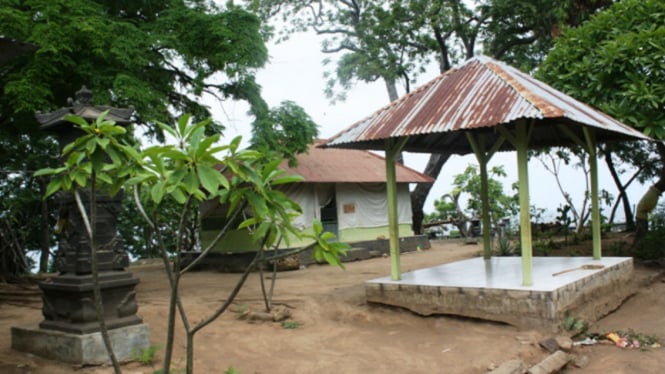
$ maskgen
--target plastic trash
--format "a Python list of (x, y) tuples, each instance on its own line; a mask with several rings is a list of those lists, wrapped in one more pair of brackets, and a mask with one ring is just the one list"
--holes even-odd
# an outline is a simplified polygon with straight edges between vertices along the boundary
[(586, 337), (584, 340), (573, 342), (573, 346), (588, 345), (594, 345), (598, 343), (598, 341), (594, 338)]

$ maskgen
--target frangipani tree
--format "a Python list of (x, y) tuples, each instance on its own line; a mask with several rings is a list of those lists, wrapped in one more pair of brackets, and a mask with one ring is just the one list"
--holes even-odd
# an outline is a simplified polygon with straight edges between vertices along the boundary
[[(105, 190), (114, 195), (124, 188), (132, 191), (136, 205), (146, 221), (154, 228), (162, 218), (159, 207), (162, 202), (172, 200), (181, 205), (179, 233), (184, 229), (190, 207), (203, 201), (214, 199), (229, 206), (229, 222), (240, 216), (242, 212), (251, 211), (238, 227), (250, 227), (254, 239), (262, 244), (262, 249), (271, 245), (281, 238), (303, 235), (291, 223), (292, 217), (300, 211), (300, 207), (272, 186), (301, 180), (296, 176), (286, 176), (278, 166), (282, 160), (270, 158), (257, 150), (239, 150), (240, 138), (235, 138), (229, 144), (219, 145), (221, 135), (205, 136), (205, 130), (210, 121), (190, 123), (190, 116), (182, 116), (174, 128), (162, 123), (158, 125), (173, 138), (173, 144), (152, 146), (142, 151), (122, 140), (125, 129), (102, 117), (90, 124), (81, 118), (68, 117), (82, 129), (82, 136), (63, 150), (65, 164), (60, 168), (40, 170), (37, 174), (54, 176), (47, 189), (47, 196), (60, 191), (69, 191), (78, 196), (81, 189)], [(175, 247), (170, 250), (176, 254), (171, 264), (161, 231), (156, 232), (171, 290), (163, 372), (169, 373), (174, 343), (176, 314), (179, 314), (186, 333), (187, 345), (187, 373), (193, 373), (194, 357), (194, 337), (197, 332), (220, 316), (230, 305), (250, 273), (258, 264), (259, 259), (267, 261), (274, 260), (276, 256), (265, 257), (262, 250), (242, 275), (231, 293), (219, 307), (198, 323), (191, 323), (178, 293), (179, 283), (182, 276), (207, 254), (230, 227), (226, 225), (195, 261), (182, 269), (180, 260), (182, 234), (178, 236)], [(315, 224), (311, 245), (283, 255), (289, 255), (311, 248), (316, 258), (342, 267), (339, 256), (344, 254), (349, 245), (331, 241), (335, 236), (323, 231), (320, 224)], [(90, 214), (91, 231), (94, 236), (94, 214)], [(148, 212), (145, 208), (145, 201), (150, 201), (153, 209)], [(222, 173), (216, 167), (221, 164), (229, 173)], [(93, 245), (91, 250), (94, 255), (96, 249)]]

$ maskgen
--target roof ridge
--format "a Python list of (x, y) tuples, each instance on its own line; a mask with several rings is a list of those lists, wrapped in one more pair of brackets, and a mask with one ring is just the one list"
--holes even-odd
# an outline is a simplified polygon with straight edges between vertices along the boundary
[[(543, 98), (538, 99), (538, 97), (512, 76), (517, 75), (522, 79), (529, 80), (531, 84), (538, 86), (538, 82), (532, 82), (533, 78), (528, 74), (497, 60), (492, 60), (488, 59), (483, 65), (508, 85), (546, 117), (555, 116), (563, 116), (565, 112), (548, 101)], [(543, 82), (539, 83), (550, 86)]]

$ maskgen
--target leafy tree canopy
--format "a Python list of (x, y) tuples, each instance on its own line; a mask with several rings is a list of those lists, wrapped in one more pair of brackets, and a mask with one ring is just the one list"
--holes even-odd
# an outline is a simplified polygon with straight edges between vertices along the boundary
[[(14, 232), (25, 239), (21, 246), (32, 249), (37, 248), (36, 238), (42, 238), (42, 251), (49, 251), (47, 218), (35, 214), (36, 210), (47, 211), (48, 207), (40, 199), (40, 183), (45, 187), (43, 177), (34, 178), (32, 172), (46, 166), (54, 166), (57, 144), (38, 129), (34, 111), (51, 111), (68, 105), (67, 100), (84, 85), (95, 93), (94, 104), (106, 104), (118, 107), (133, 106), (136, 110), (134, 121), (160, 140), (163, 132), (155, 123), (175, 123), (174, 118), (190, 112), (197, 122), (210, 117), (209, 109), (198, 101), (202, 95), (209, 94), (220, 100), (244, 100), (250, 104), (251, 112), (264, 129), (275, 128), (270, 120), (288, 121), (283, 113), (305, 113), (294, 105), (272, 110), (268, 109), (253, 75), (256, 70), (264, 65), (268, 57), (261, 20), (253, 14), (233, 4), (204, 0), (0, 0), (0, 37), (15, 39), (38, 47), (35, 52), (25, 54), (0, 67), (0, 182), (0, 195), (3, 199), (2, 214), (15, 220)], [(287, 145), (294, 145), (293, 149), (279, 149), (282, 156), (290, 157), (304, 148), (300, 140)], [(283, 140), (257, 139), (256, 142), (284, 144), (283, 138), (290, 136), (286, 130), (275, 136)], [(144, 234), (126, 233), (135, 243), (141, 243), (149, 233), (144, 226)], [(224, 123), (216, 123), (205, 128), (209, 134), (218, 133)], [(309, 121), (307, 130), (297, 134), (315, 136), (315, 125)], [(280, 123), (281, 129), (292, 129), (295, 125)], [(266, 130), (259, 133), (268, 138), (273, 134)], [(41, 218), (41, 227), (29, 219)]]
[[(435, 201), (435, 206), (436, 212), (427, 218), (446, 220), (450, 218), (456, 219), (465, 218), (464, 211), (471, 216), (479, 216), (481, 211), (482, 202), (481, 195), (481, 180), (479, 171), (477, 165), (469, 165), (463, 172), (454, 176), (453, 184), (453, 188), (450, 193)], [(488, 187), (490, 211), (490, 215), (493, 223), (495, 224), (502, 218), (514, 216), (518, 211), (518, 207), (517, 195), (510, 196), (505, 194), (503, 189), (503, 185), (497, 178), (506, 177), (505, 170), (499, 165), (488, 170)], [(467, 195), (466, 208), (462, 208), (459, 199), (462, 194)]]
[[(135, 1), (82, 0), (0, 0), (0, 35), (39, 45), (37, 52), (14, 63), (12, 67), (0, 75), (0, 87), (3, 91), (0, 107), (2, 128), (9, 125), (24, 126), (34, 111), (46, 111), (65, 106), (68, 98), (83, 85), (95, 91), (96, 102), (122, 107), (135, 106), (138, 124), (170, 120), (172, 116), (187, 112), (199, 118), (209, 117), (208, 109), (193, 99), (206, 92), (221, 98), (234, 98), (248, 89), (257, 89), (252, 83), (252, 71), (266, 63), (267, 54), (257, 17), (229, 3), (223, 9), (208, 1), (158, 0)], [(260, 96), (244, 94), (248, 97), (259, 98)]]
[(388, 87), (390, 99), (395, 101), (390, 83), (400, 80), (408, 93), (410, 83), (434, 61), (438, 62), (441, 72), (448, 70), (453, 64), (474, 56), (482, 43), (486, 53), (528, 70), (532, 69), (543, 59), (563, 25), (577, 25), (598, 10), (608, 6), (614, 0), (480, 0), (469, 2), (442, 0), (396, 0), (392, 1), (360, 0), (337, 1), (299, 0), (251, 0), (251, 7), (266, 19), (281, 17), (277, 28), (280, 40), (287, 39), (290, 33), (311, 30), (324, 37), (321, 51), (330, 54), (341, 54), (335, 68), (328, 73), (328, 94), (334, 98), (344, 98), (343, 92), (350, 89), (355, 81), (371, 82), (381, 79), (385, 80)]
[(290, 101), (284, 101), (279, 107), (272, 110), (266, 117), (258, 118), (253, 125), (252, 145), (264, 152), (272, 151), (278, 153), (278, 155), (289, 160), (290, 165), (295, 166), (297, 163), (296, 154), (306, 152), (313, 139), (318, 136), (318, 128), (316, 124), (302, 108)]
[[(326, 94), (334, 100), (345, 98), (345, 93), (357, 82), (384, 81), (390, 102), (399, 98), (397, 83), (403, 84), (404, 92), (410, 92), (410, 85), (434, 63), (438, 63), (440, 73), (446, 72), (455, 64), (472, 57), (483, 47), (485, 53), (530, 72), (543, 59), (563, 25), (576, 25), (598, 10), (607, 6), (614, 0), (482, 0), (470, 1), (448, 0), (349, 0), (345, 1), (295, 0), (250, 0), (250, 6), (266, 19), (279, 20), (274, 24), (281, 38), (288, 38), (290, 33), (311, 30), (322, 36), (322, 52), (339, 55), (336, 63), (326, 73), (327, 83)], [(414, 232), (420, 232), (424, 204), (432, 185), (420, 185), (411, 193)], [(450, 155), (443, 153), (432, 155), (424, 171), (435, 179)], [(324, 64), (330, 64), (331, 60), (324, 60)]]
[[(576, 98), (597, 107), (616, 118), (643, 131), (655, 139), (665, 139), (665, 59), (665, 3), (660, 0), (624, 0), (599, 13), (577, 28), (565, 29), (555, 46), (537, 72), (538, 77)], [(647, 214), (655, 207), (658, 197), (665, 188), (665, 170), (662, 165), (665, 158), (665, 145), (656, 142), (656, 150), (660, 159), (659, 180), (645, 194), (637, 206), (635, 244), (642, 239), (648, 227)], [(608, 147), (604, 149), (608, 165), (612, 163), (612, 153), (623, 160), (630, 160), (634, 164), (648, 159), (644, 146), (632, 145), (628, 147)], [(649, 175), (653, 170), (637, 164)]]
[(595, 16), (589, 21), (577, 28), (567, 28), (537, 72), (538, 77), (577, 98), (597, 107), (618, 119), (643, 130), (646, 134), (659, 139), (665, 139), (665, 63), (665, 2), (657, 0), (624, 0)]

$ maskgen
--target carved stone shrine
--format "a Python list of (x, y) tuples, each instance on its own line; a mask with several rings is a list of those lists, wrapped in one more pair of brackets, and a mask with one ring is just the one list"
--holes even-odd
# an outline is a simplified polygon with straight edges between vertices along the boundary
[[(43, 299), (43, 321), (35, 328), (12, 328), (12, 345), (14, 349), (31, 352), (44, 357), (82, 364), (92, 364), (106, 362), (106, 353), (100, 334), (100, 327), (94, 303), (91, 255), (91, 245), (83, 220), (72, 193), (61, 192), (57, 194), (60, 206), (58, 223), (55, 228), (58, 235), (58, 249), (54, 261), (54, 267), (58, 275), (40, 283)], [(129, 265), (129, 259), (117, 230), (117, 218), (121, 207), (122, 195), (111, 196), (97, 192), (95, 239), (98, 263), (98, 274), (105, 321), (116, 355), (120, 359), (130, 359), (133, 349), (150, 346), (148, 328), (136, 314), (138, 309), (135, 290), (139, 280), (125, 270)], [(76, 100), (69, 99), (70, 106), (49, 113), (36, 115), (42, 129), (56, 134), (62, 148), (84, 133), (64, 118), (71, 114), (78, 115), (89, 121), (94, 121), (104, 111), (109, 111), (105, 119), (121, 124), (128, 124), (133, 113), (133, 108), (123, 109), (92, 105), (92, 91), (83, 87), (76, 95)], [(79, 191), (88, 218), (90, 217), (89, 204), (90, 191)]]

